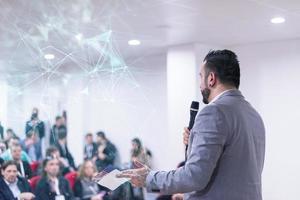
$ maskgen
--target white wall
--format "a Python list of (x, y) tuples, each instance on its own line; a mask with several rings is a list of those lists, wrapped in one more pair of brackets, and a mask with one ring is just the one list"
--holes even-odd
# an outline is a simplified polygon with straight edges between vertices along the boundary
[(299, 160), (300, 147), (299, 143), (300, 139), (299, 129), (300, 111), (300, 77), (300, 40), (292, 40), (290, 41), (285, 41), (261, 44), (233, 47), (233, 49), (239, 56), (241, 63), (241, 90), (246, 97), (257, 109), (261, 114), (264, 120), (266, 128), (266, 152), (265, 165), (263, 175), (263, 194), (265, 200), (296, 200), (300, 199), (299, 181), (300, 179), (300, 158)]

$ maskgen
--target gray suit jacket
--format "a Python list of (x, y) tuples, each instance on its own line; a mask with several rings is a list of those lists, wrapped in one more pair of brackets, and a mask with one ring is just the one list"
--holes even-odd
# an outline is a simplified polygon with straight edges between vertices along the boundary
[(187, 161), (185, 166), (169, 172), (157, 172), (151, 171), (147, 177), (146, 184), (148, 191), (159, 191), (164, 194), (185, 193), (185, 199), (192, 200), (262, 200), (261, 183), (261, 176), (263, 168), (265, 151), (265, 131), (263, 122), (260, 116), (255, 110), (244, 98), (239, 90), (230, 90), (221, 95), (216, 101), (208, 105), (197, 115), (194, 126), (190, 135)]

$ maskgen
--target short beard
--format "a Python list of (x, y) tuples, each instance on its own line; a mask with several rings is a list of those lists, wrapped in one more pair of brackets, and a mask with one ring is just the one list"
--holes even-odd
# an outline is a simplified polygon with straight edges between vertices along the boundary
[(209, 102), (209, 99), (208, 101), (210, 94), (211, 90), (210, 89), (206, 87), (206, 88), (201, 91), (203, 99), (203, 103), (206, 104), (210, 103)]

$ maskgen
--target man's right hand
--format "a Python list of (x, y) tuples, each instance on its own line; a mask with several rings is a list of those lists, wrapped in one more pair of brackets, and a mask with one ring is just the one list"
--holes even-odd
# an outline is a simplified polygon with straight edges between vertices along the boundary
[(22, 193), (19, 195), (19, 199), (22, 200), (31, 200), (35, 198), (35, 195), (29, 192), (23, 192), (25, 193)]
[(183, 143), (186, 145), (188, 145), (189, 141), (190, 132), (188, 128), (186, 127), (184, 128), (183, 139)]

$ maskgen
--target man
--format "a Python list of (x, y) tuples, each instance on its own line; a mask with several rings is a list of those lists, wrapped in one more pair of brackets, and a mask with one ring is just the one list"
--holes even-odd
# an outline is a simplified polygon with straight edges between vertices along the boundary
[(51, 130), (50, 137), (50, 145), (55, 145), (57, 143), (58, 139), (58, 131), (59, 127), (63, 126), (64, 124), (65, 126), (64, 118), (60, 116), (57, 116), (55, 120), (55, 126), (54, 124)]
[(33, 108), (31, 118), (30, 120), (26, 122), (25, 132), (26, 134), (31, 130), (35, 130), (37, 133), (40, 140), (45, 136), (45, 127), (44, 122), (40, 120), (38, 115), (39, 113), (38, 109), (37, 108)]
[(58, 141), (56, 145), (57, 149), (59, 150), (60, 156), (64, 158), (68, 161), (68, 165), (70, 166), (71, 171), (75, 170), (76, 168), (75, 163), (73, 157), (68, 148), (67, 143), (67, 134), (65, 126), (60, 126), (58, 130)]
[(114, 165), (114, 164), (116, 157), (117, 150), (114, 144), (111, 143), (106, 137), (105, 133), (101, 131), (96, 133), (97, 137), (98, 151), (98, 156), (96, 160), (96, 164), (98, 171), (101, 171), (110, 165)]
[(42, 159), (41, 144), (42, 143), (38, 142), (37, 134), (35, 130), (31, 130), (26, 134), (26, 138), (20, 142), (21, 145), (23, 150), (26, 152), (32, 161), (38, 161)]
[(188, 144), (188, 156), (185, 166), (169, 172), (156, 172), (148, 170), (146, 167), (136, 170), (125, 171), (118, 177), (129, 177), (134, 185), (147, 187), (148, 191), (159, 191), (166, 194), (185, 193), (185, 199), (192, 200), (213, 200), (217, 199), (228, 200), (262, 200), (261, 185), (261, 176), (263, 168), (265, 151), (265, 131), (263, 122), (260, 116), (255, 110), (244, 98), (239, 90), (240, 78), (240, 73), (239, 62), (236, 55), (232, 51), (226, 50), (210, 51), (205, 58), (200, 71), (201, 84), (200, 87), (203, 98), (203, 102), (208, 105), (197, 115), (194, 126), (190, 133), (186, 128), (184, 135), (189, 135)]
[(2, 172), (2, 177), (0, 177), (0, 189), (1, 187), (0, 194), (0, 200), (29, 200), (34, 199), (35, 196), (31, 193), (30, 187), (29, 184), (26, 179), (17, 176), (18, 171), (17, 170), (17, 163), (14, 161), (7, 161), (2, 167), (1, 174)]
[(91, 133), (87, 133), (85, 137), (85, 141), (86, 143), (84, 147), (84, 160), (93, 159), (95, 159), (97, 155), (97, 145), (93, 140), (93, 134)]
[(28, 162), (24, 161), (21, 160), (21, 155), (22, 149), (20, 144), (16, 144), (10, 147), (11, 151), (12, 159), (17, 163), (17, 167), (19, 174), (19, 176), (23, 177), (27, 179), (31, 178), (32, 176), (32, 171)]
[[(20, 144), (20, 141), (18, 137), (15, 136), (11, 138), (8, 141), (8, 149), (4, 152), (1, 154), (1, 158), (5, 161), (13, 160), (12, 159), (11, 149), (10, 149), (12, 146)], [(21, 160), (23, 161), (27, 161), (25, 162), (31, 163), (31, 159), (30, 158), (26, 152), (22, 150), (21, 153)]]
[(71, 190), (70, 186), (67, 180), (61, 176), (59, 176), (59, 163), (58, 159), (50, 157), (46, 157), (46, 158), (43, 162), (43, 167), (44, 173), (40, 181), (38, 182), (35, 193), (36, 197), (36, 200), (54, 200), (59, 199), (70, 200), (73, 198), (73, 194)]

